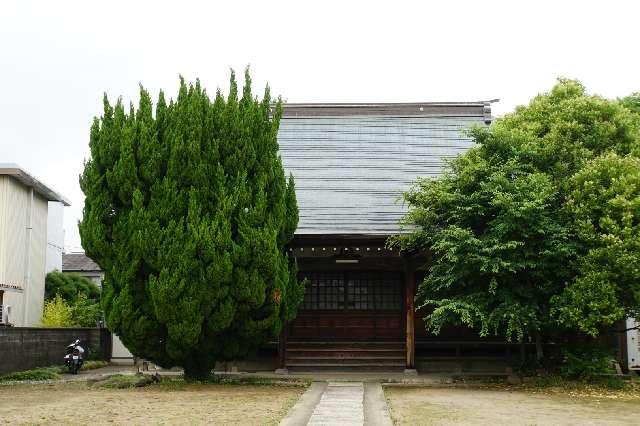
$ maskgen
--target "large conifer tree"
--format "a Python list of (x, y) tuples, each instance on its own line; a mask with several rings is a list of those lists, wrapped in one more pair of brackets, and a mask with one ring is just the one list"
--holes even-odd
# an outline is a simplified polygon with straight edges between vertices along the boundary
[(295, 266), (282, 247), (292, 238), (298, 219), (293, 177), (286, 179), (278, 153), (277, 134), (281, 112), (280, 100), (273, 109), (268, 87), (261, 102), (252, 95), (248, 70), (241, 98), (233, 72), (227, 99), (218, 91), (212, 103), (198, 81), (188, 86), (182, 79), (177, 100), (167, 103), (161, 91), (154, 113), (149, 93), (141, 87), (139, 106), (126, 112), (121, 101), (111, 106), (105, 95), (103, 116), (94, 120), (90, 135), (91, 158), (87, 161), (79, 183), (86, 197), (83, 218), (79, 225), (83, 248), (106, 272), (102, 300), (109, 329), (117, 334), (134, 355), (150, 360), (164, 367), (183, 366), (187, 377), (207, 377), (216, 361), (242, 357), (267, 339), (277, 335), (285, 322), (294, 317), (304, 291), (303, 285), (297, 281)]

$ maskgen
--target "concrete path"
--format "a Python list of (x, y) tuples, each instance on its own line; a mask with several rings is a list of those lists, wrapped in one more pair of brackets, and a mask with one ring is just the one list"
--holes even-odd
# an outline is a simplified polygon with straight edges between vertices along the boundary
[(382, 387), (379, 382), (369, 382), (364, 385), (365, 392), (364, 395), (364, 424), (368, 426), (392, 426), (392, 422)]
[(313, 413), (315, 408), (320, 401), (327, 387), (327, 382), (313, 382), (309, 388), (292, 408), (284, 419), (280, 422), (280, 426), (296, 426), (307, 425)]
[(359, 426), (364, 425), (364, 387), (362, 382), (345, 383), (341, 382), (329, 382), (327, 388), (323, 394), (320, 401), (316, 406), (310, 419), (307, 425), (312, 426), (330, 425)]
[(284, 426), (302, 426), (306, 425), (315, 426), (335, 425), (354, 426), (391, 426), (391, 422), (380, 383), (346, 382), (314, 382), (280, 424)]

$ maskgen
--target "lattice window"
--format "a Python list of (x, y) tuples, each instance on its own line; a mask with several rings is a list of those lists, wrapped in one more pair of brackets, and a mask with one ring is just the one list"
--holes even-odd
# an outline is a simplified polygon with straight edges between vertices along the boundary
[(402, 307), (402, 303), (400, 281), (396, 275), (387, 273), (365, 272), (359, 272), (355, 273), (350, 273), (348, 277), (348, 297), (347, 306), (349, 309), (362, 310), (397, 310)]
[(342, 309), (344, 302), (344, 276), (340, 273), (330, 273), (315, 272), (303, 274), (303, 277), (308, 279), (303, 305), (303, 309), (308, 310), (333, 310)]
[(402, 297), (400, 279), (398, 274), (379, 272), (311, 272), (301, 274), (301, 278), (307, 278), (307, 284), (302, 309), (307, 310), (373, 310), (377, 311), (386, 310), (400, 310), (402, 306)]

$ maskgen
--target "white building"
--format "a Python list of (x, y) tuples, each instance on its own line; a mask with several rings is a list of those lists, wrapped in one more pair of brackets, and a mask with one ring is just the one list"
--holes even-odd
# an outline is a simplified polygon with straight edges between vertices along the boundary
[(61, 202), (49, 201), (48, 206), (47, 235), (46, 273), (55, 270), (62, 271), (62, 256), (64, 245), (64, 239), (63, 216), (64, 205)]
[(631, 370), (640, 372), (640, 322), (632, 318), (628, 318), (626, 322), (627, 330), (627, 365), (630, 371)]
[[(48, 270), (61, 266), (62, 241), (64, 237), (62, 229), (62, 206), (70, 206), (69, 201), (15, 164), (0, 164), (0, 308), (1, 312), (0, 321), (17, 326), (40, 326), (44, 297), (45, 276)], [(49, 211), (50, 205), (53, 213), (50, 218)]]

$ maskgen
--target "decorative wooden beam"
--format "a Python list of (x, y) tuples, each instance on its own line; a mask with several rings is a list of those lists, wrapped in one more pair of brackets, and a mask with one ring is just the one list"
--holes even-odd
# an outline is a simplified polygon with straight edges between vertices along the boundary
[(361, 246), (333, 245), (331, 246), (294, 246), (287, 247), (287, 252), (291, 255), (297, 258), (331, 258), (336, 257), (340, 258), (349, 257), (358, 257), (362, 258), (366, 257), (377, 258), (399, 258), (400, 254), (399, 250), (382, 246)]

